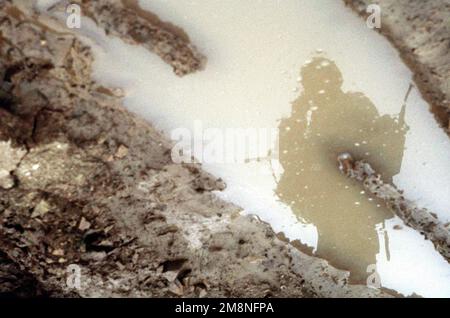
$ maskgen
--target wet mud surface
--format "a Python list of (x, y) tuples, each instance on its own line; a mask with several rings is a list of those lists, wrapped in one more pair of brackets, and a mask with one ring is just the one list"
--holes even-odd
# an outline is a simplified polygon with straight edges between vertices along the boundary
[[(0, 280), (10, 282), (0, 285), (4, 295), (23, 296), (106, 297), (119, 296), (152, 297), (164, 296), (173, 297), (321, 297), (390, 296), (386, 292), (348, 283), (348, 272), (331, 267), (325, 260), (307, 255), (279, 238), (268, 225), (253, 217), (241, 216), (239, 208), (217, 199), (211, 191), (224, 189), (223, 182), (201, 171), (200, 166), (172, 164), (170, 157), (170, 144), (147, 123), (126, 111), (121, 104), (120, 91), (100, 86), (91, 79), (92, 52), (70, 33), (44, 26), (46, 21), (37, 22), (28, 7), (15, 8), (10, 1), (0, 0), (0, 10), (2, 95), (0, 110), (0, 133), (2, 181), (0, 191)], [(66, 282), (71, 270), (75, 264), (81, 273), (79, 289)]]
[[(308, 254), (286, 242), (267, 225), (255, 218), (241, 215), (240, 208), (219, 200), (212, 192), (226, 187), (223, 182), (202, 171), (200, 166), (172, 164), (170, 157), (170, 144), (148, 123), (127, 112), (121, 104), (120, 92), (113, 88), (103, 87), (91, 80), (92, 52), (70, 33), (48, 27), (43, 22), (37, 23), (33, 11), (19, 11), (11, 1), (0, 0), (0, 146), (2, 153), (0, 165), (0, 293), (5, 296), (34, 296), (95, 297), (100, 296), (179, 297), (389, 297), (396, 293), (349, 283), (349, 272), (337, 269), (324, 260)], [(161, 56), (180, 76), (196, 70), (201, 64), (185, 37), (167, 27), (156, 26), (143, 18), (139, 29), (148, 31), (154, 28), (162, 32), (145, 32), (147, 48), (158, 55), (162, 43), (175, 51), (174, 55)], [(101, 27), (113, 26), (121, 14), (121, 1), (112, 1), (112, 6), (101, 11), (93, 3), (105, 3), (100, 1), (86, 4)], [(366, 100), (367, 107), (361, 114), (393, 129), (403, 125), (377, 115)], [(68, 267), (74, 263), (81, 269), (81, 287), (73, 289), (67, 283)], [(111, 31), (111, 36), (118, 36), (136, 42), (129, 34), (130, 25), (126, 23)], [(389, 171), (395, 173), (400, 154), (390, 150), (384, 154), (395, 161)], [(294, 167), (285, 176), (287, 182), (296, 182)], [(345, 101), (364, 97), (344, 95), (338, 89), (336, 93)], [(371, 262), (371, 252), (362, 257), (362, 263)], [(293, 114), (282, 125), (289, 125), (298, 116)], [(181, 57), (176, 52), (177, 44), (183, 45)], [(401, 133), (391, 142), (402, 144)], [(378, 247), (364, 242), (371, 251)], [(286, 156), (283, 163), (289, 166), (290, 158)], [(308, 102), (300, 97), (296, 105)], [(344, 196), (346, 205), (353, 198)], [(316, 176), (316, 170), (310, 170), (311, 177)], [(322, 126), (328, 125), (325, 114)], [(285, 192), (282, 182), (278, 191)], [(322, 130), (312, 126), (313, 133)], [(366, 209), (375, 209), (371, 202)], [(286, 133), (286, 141), (293, 137)]]

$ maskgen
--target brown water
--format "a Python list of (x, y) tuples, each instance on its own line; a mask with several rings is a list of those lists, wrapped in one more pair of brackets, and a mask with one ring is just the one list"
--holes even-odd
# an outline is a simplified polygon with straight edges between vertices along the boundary
[(317, 57), (301, 69), (301, 83), (304, 89), (300, 97), (293, 103), (291, 115), (280, 122), (280, 162), (284, 170), (277, 187), (276, 192), (282, 202), (289, 205), (299, 218), (316, 226), (318, 230), (318, 246), (316, 254), (328, 260), (338, 268), (350, 270), (352, 282), (365, 282), (368, 275), (367, 266), (376, 263), (376, 255), (380, 250), (376, 225), (393, 216), (381, 204), (363, 192), (360, 185), (342, 175), (337, 168), (337, 155), (342, 152), (351, 152), (356, 159), (368, 159), (374, 167), (383, 174), (383, 178), (388, 182), (399, 172), (402, 160), (407, 127), (404, 122), (404, 110), (396, 117), (386, 115), (380, 116), (375, 106), (362, 93), (342, 91), (342, 75), (334, 63), (328, 59)]

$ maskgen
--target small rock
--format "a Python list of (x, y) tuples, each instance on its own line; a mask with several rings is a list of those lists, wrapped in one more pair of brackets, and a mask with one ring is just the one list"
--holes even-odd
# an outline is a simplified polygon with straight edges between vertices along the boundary
[(118, 261), (117, 263), (116, 261), (116, 264), (119, 269), (120, 270), (124, 270), (125, 268), (125, 267), (122, 263)]
[(80, 222), (79, 227), (78, 225), (79, 230), (84, 231), (89, 229), (91, 225), (91, 223), (87, 221), (84, 217), (82, 217)]
[(114, 228), (114, 225), (109, 225), (111, 226), (107, 226), (104, 230), (104, 233), (107, 234)]
[(52, 253), (52, 255), (57, 256), (63, 256), (64, 254), (64, 250), (60, 249), (55, 249)]
[(45, 200), (41, 200), (35, 207), (32, 212), (31, 217), (34, 218), (43, 216), (48, 212), (50, 211), (50, 205)]
[(8, 171), (4, 170), (0, 170), (0, 187), (7, 190), (7, 189), (11, 189), (14, 185), (14, 181), (12, 177)]
[(183, 296), (184, 292), (184, 289), (181, 283), (177, 280), (175, 282), (171, 283), (169, 287), (169, 291), (178, 296)]
[(105, 247), (110, 247), (110, 248), (114, 247), (114, 243), (112, 241), (108, 240), (102, 240), (99, 244), (98, 242), (98, 246)]
[(84, 253), (81, 257), (82, 260), (87, 261), (100, 261), (107, 257), (107, 253), (103, 251), (100, 252), (94, 252)]
[(179, 271), (168, 271), (162, 274), (162, 276), (168, 280), (170, 282), (174, 282), (176, 279), (179, 273)]
[(206, 290), (201, 288), (199, 294), (199, 298), (203, 298), (207, 295), (207, 291)]
[(114, 157), (111, 155), (109, 156), (105, 159), (107, 162), (111, 162), (114, 161)]
[(128, 154), (128, 148), (126, 146), (122, 145), (120, 145), (116, 152), (115, 156), (120, 159), (121, 159), (127, 156)]

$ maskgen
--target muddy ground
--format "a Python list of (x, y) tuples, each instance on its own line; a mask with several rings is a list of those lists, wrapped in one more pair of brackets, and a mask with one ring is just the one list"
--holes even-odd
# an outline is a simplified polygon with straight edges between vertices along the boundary
[[(202, 171), (201, 166), (173, 164), (170, 158), (170, 143), (148, 123), (130, 113), (121, 105), (120, 90), (100, 86), (91, 79), (92, 52), (73, 35), (37, 15), (28, 2), (0, 0), (0, 291), (2, 296), (129, 297), (381, 297), (395, 296), (394, 292), (348, 283), (348, 273), (331, 266), (324, 260), (311, 256), (296, 241), (291, 244), (255, 217), (240, 215), (240, 208), (220, 200), (211, 192), (226, 187), (222, 181)], [(204, 66), (204, 58), (186, 36), (159, 21), (145, 17), (137, 18), (118, 1), (78, 2), (110, 34), (144, 46), (162, 57), (181, 76)], [(448, 108), (449, 92), (443, 83), (448, 80), (450, 60), (448, 50), (435, 61), (435, 45), (424, 51), (417, 49), (437, 40), (433, 32), (427, 33), (428, 43), (404, 42), (405, 28), (396, 28), (395, 18), (413, 29), (420, 23), (425, 28), (435, 18), (432, 29), (447, 28), (438, 6), (448, 6), (448, 1), (432, 1), (436, 14), (420, 14), (424, 9), (419, 1), (380, 2), (387, 7), (385, 23), (391, 41), (416, 64), (410, 63), (417, 72), (416, 82), (424, 94), (438, 109)], [(71, 263), (81, 269), (80, 289), (66, 283)], [(408, 19), (413, 3), (421, 19)], [(424, 78), (442, 83), (429, 89)], [(439, 42), (449, 45), (448, 31)], [(358, 10), (362, 1), (348, 1)], [(160, 55), (167, 47), (171, 53)]]
[(388, 38), (392, 45), (396, 47), (404, 61), (414, 73), (414, 80), (422, 95), (428, 102), (438, 121), (446, 131), (450, 132), (450, 8), (450, 0), (433, 0), (429, 1), (415, 0), (343, 0), (347, 5), (364, 18), (369, 15), (366, 11), (368, 4), (377, 3), (381, 9), (381, 29), (375, 29)]

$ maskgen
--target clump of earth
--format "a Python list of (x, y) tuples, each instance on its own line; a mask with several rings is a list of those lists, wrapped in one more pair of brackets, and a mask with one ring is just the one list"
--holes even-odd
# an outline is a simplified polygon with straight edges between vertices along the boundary
[[(171, 143), (150, 124), (127, 111), (121, 103), (122, 91), (97, 84), (92, 78), (93, 55), (90, 48), (56, 22), (40, 15), (29, 2), (0, 0), (0, 238), (0, 294), (9, 296), (124, 297), (386, 297), (398, 296), (394, 291), (349, 283), (349, 272), (335, 268), (325, 260), (314, 256), (298, 242), (290, 242), (256, 217), (242, 215), (239, 207), (219, 199), (214, 193), (227, 187), (224, 182), (203, 171), (199, 164), (173, 164), (170, 155)], [(416, 81), (443, 126), (448, 126), (450, 92), (447, 83), (450, 66), (449, 54), (433, 48), (445, 36), (443, 23), (433, 23), (434, 32), (421, 41), (406, 40), (405, 32), (412, 34), (418, 25), (429, 25), (429, 9), (439, 11), (439, 1), (431, 1), (426, 8), (402, 5), (393, 1), (381, 1), (388, 12), (386, 34), (416, 73)], [(149, 17), (130, 4), (118, 1), (76, 1), (107, 33), (148, 49), (170, 64), (177, 75), (181, 76), (201, 70), (207, 60), (183, 32), (153, 16)], [(81, 277), (79, 286), (68, 284), (67, 277), (78, 271)], [(360, 12), (365, 1), (345, 1)], [(409, 19), (415, 13), (419, 18)]]

